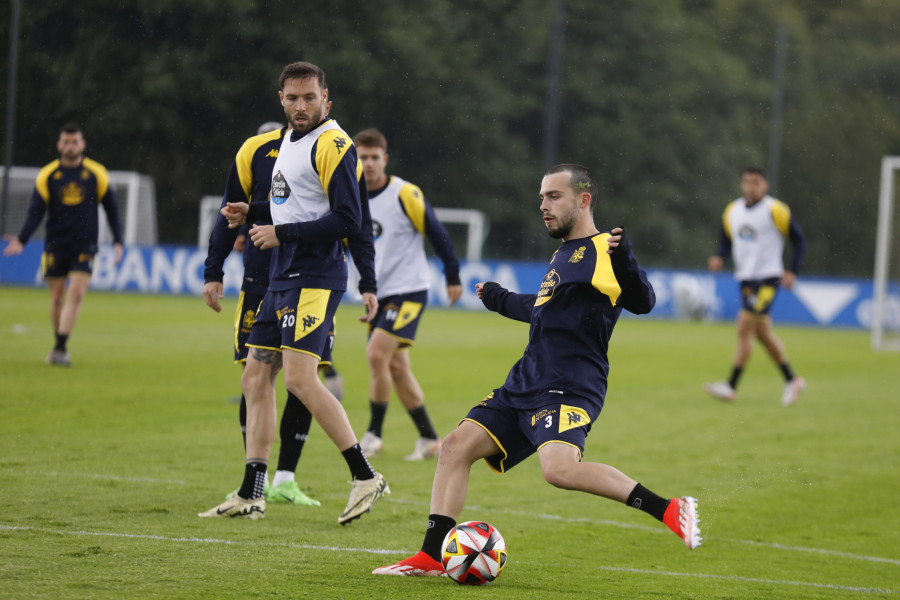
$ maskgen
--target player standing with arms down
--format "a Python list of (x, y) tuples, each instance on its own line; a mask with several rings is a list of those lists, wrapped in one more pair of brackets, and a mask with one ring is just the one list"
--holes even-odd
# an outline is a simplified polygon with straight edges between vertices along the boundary
[(560, 165), (549, 169), (542, 180), (540, 209), (550, 236), (564, 241), (552, 257), (538, 294), (515, 294), (492, 282), (478, 284), (475, 289), (487, 308), (510, 318), (530, 323), (529, 341), (522, 358), (513, 366), (504, 384), (476, 406), (444, 440), (433, 483), (429, 520), (421, 552), (398, 563), (373, 570), (373, 574), (400, 575), (442, 575), (441, 542), (454, 525), (465, 503), (471, 465), (484, 458), (492, 469), (501, 474), (536, 452), (546, 481), (559, 488), (582, 491), (622, 502), (651, 514), (675, 532), (690, 549), (701, 545), (695, 499), (689, 497), (666, 499), (654, 494), (612, 466), (581, 461), (585, 439), (603, 407), (609, 366), (606, 350), (615, 324), (623, 308), (639, 315), (651, 311), (656, 296), (642, 269), (638, 265), (622, 227), (603, 234), (595, 226), (592, 213), (598, 189), (591, 173), (580, 165)]
[(324, 71), (309, 62), (287, 64), (281, 75), (279, 96), (292, 131), (284, 137), (273, 171), (270, 202), (229, 204), (222, 210), (232, 226), (271, 218), (272, 225), (256, 225), (249, 231), (253, 243), (263, 249), (274, 248), (268, 289), (260, 306), (247, 345), (251, 348), (242, 379), (242, 389), (247, 401), (247, 432), (245, 477), (236, 496), (199, 516), (234, 516), (259, 518), (265, 515), (264, 488), (267, 458), (275, 435), (276, 420), (274, 378), (283, 365), (285, 386), (305, 404), (345, 458), (353, 478), (349, 502), (337, 521), (343, 525), (369, 511), (374, 502), (389, 491), (385, 478), (371, 468), (355, 437), (343, 407), (318, 379), (317, 370), (335, 312), (347, 283), (347, 269), (341, 239), (360, 233), (363, 219), (360, 191), (361, 183), (356, 151), (349, 136), (325, 113), (328, 97)]
[(423, 239), (428, 237), (444, 264), (448, 298), (451, 306), (460, 298), (462, 291), (459, 278), (459, 263), (448, 235), (418, 187), (396, 176), (388, 176), (385, 171), (388, 160), (386, 137), (375, 129), (366, 129), (353, 136), (367, 185), (369, 202), (375, 233), (375, 269), (380, 288), (379, 309), (369, 328), (369, 339), (366, 352), (371, 374), (370, 387), (370, 424), (360, 443), (367, 456), (373, 456), (383, 449), (382, 430), (392, 387), (415, 424), (420, 436), (407, 460), (419, 461), (438, 456), (440, 441), (425, 408), (423, 391), (412, 371), (408, 349), (412, 346), (427, 300), (429, 274)]
[(56, 339), (55, 346), (46, 359), (47, 364), (71, 367), (71, 360), (67, 350), (67, 341), (78, 319), (82, 302), (90, 283), (94, 256), (97, 252), (99, 229), (98, 204), (102, 204), (114, 238), (115, 263), (119, 263), (124, 256), (118, 206), (109, 183), (108, 172), (104, 166), (84, 156), (86, 144), (82, 128), (75, 124), (66, 124), (61, 129), (57, 143), (60, 158), (42, 168), (38, 176), (25, 222), (17, 237), (6, 236), (8, 244), (4, 251), (5, 256), (20, 255), (30, 237), (39, 226), (44, 214), (48, 213), (41, 269), (50, 289), (51, 305), (51, 322)]
[[(248, 353), (247, 342), (256, 313), (268, 286), (272, 249), (264, 250), (240, 239), (245, 236), (244, 228), (229, 228), (227, 219), (220, 214), (211, 232), (204, 274), (204, 300), (216, 312), (222, 311), (218, 300), (223, 297), (224, 262), (232, 249), (241, 247), (244, 269), (241, 291), (235, 314), (234, 357), (244, 368)], [(229, 172), (222, 207), (229, 202), (264, 202), (268, 200), (274, 165), (287, 128), (276, 121), (261, 125), (256, 136), (247, 139), (241, 147)], [(280, 443), (278, 463), (271, 487), (264, 487), (267, 502), (286, 502), (305, 505), (320, 505), (300, 490), (295, 480), (295, 471), (310, 430), (312, 415), (296, 396), (288, 391), (279, 431)], [(367, 238), (354, 239), (350, 249), (356, 254), (359, 244), (367, 244), (370, 249), (358, 258), (364, 266), (359, 288), (374, 317), (375, 285), (373, 259), (374, 253), (369, 226), (360, 232), (370, 232)], [(320, 364), (320, 370), (330, 367), (334, 336), (331, 331)], [(239, 413), (241, 429), (246, 447), (246, 400), (242, 393)], [(325, 377), (326, 387), (334, 393), (329, 384), (335, 377)], [(331, 103), (326, 104), (326, 116)]]
[[(752, 353), (754, 338), (760, 341), (785, 378), (781, 401), (784, 406), (793, 405), (806, 386), (805, 380), (795, 374), (788, 360), (784, 346), (773, 330), (770, 311), (780, 284), (789, 290), (793, 285), (806, 253), (806, 237), (786, 204), (768, 195), (768, 184), (763, 169), (749, 166), (741, 174), (742, 197), (730, 203), (725, 209), (719, 247), (715, 255), (709, 258), (709, 269), (718, 273), (729, 255), (733, 256), (735, 268), (734, 278), (739, 281), (742, 305), (737, 318), (737, 333), (738, 341), (730, 379), (704, 385), (704, 390), (715, 398), (733, 402), (737, 396), (736, 388), (742, 372)], [(783, 255), (786, 236), (790, 238), (793, 249), (791, 268), (784, 270)]]

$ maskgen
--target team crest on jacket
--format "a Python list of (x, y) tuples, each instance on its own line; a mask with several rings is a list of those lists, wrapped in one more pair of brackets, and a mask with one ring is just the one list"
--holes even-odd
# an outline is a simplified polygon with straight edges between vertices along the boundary
[(586, 249), (586, 246), (582, 246), (575, 250), (567, 262), (573, 263), (577, 263), (584, 258), (584, 253)]
[(536, 299), (535, 306), (540, 306), (550, 300), (556, 287), (560, 282), (560, 277), (555, 269), (551, 269), (545, 276), (544, 280), (542, 282)]
[(61, 200), (64, 205), (71, 206), (78, 205), (84, 200), (85, 194), (84, 190), (81, 186), (74, 182), (70, 182), (63, 187), (61, 191)]
[(277, 205), (281, 205), (285, 203), (290, 195), (291, 191), (284, 176), (280, 170), (273, 177), (271, 188), (271, 200)]

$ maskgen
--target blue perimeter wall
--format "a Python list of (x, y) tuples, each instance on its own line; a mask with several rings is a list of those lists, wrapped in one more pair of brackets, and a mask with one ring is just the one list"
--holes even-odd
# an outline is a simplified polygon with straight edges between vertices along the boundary
[[(128, 247), (121, 264), (116, 267), (111, 246), (103, 246), (95, 259), (91, 290), (200, 295), (203, 287), (203, 272), (206, 250), (188, 246)], [(784, 323), (862, 328), (869, 328), (873, 311), (873, 283), (866, 279), (801, 277), (793, 289), (780, 291), (772, 312), (773, 320)], [(657, 304), (650, 316), (669, 318), (733, 319), (740, 307), (737, 284), (729, 273), (713, 274), (707, 272), (660, 269), (646, 269), (657, 295)], [(535, 293), (546, 271), (546, 264), (508, 261), (464, 262), (460, 274), (465, 291), (460, 306), (467, 309), (484, 309), (473, 293), (475, 283), (482, 281), (495, 281), (516, 292)], [(40, 273), (41, 242), (36, 240), (27, 245), (22, 255), (15, 257), (0, 257), (0, 285), (42, 285)], [(225, 295), (235, 296), (239, 293), (243, 268), (240, 256), (233, 252), (226, 262)], [(446, 291), (440, 262), (432, 259), (430, 305), (447, 306)], [(889, 287), (886, 326), (891, 329), (900, 328), (900, 282), (893, 282)], [(350, 284), (347, 300), (359, 301), (354, 284)]]

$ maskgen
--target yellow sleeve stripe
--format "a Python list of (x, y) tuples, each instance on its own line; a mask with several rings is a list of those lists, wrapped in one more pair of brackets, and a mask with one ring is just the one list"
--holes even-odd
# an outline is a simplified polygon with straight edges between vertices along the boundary
[(105, 196), (109, 188), (109, 178), (108, 173), (105, 167), (99, 163), (89, 158), (84, 158), (83, 161), (82, 166), (93, 174), (97, 181), (97, 201), (100, 202)]
[(241, 147), (236, 155), (235, 162), (238, 178), (248, 203), (250, 199), (253, 175), (252, 170), (252, 161), (257, 151), (264, 145), (272, 141), (280, 139), (281, 135), (281, 129), (276, 130), (248, 138)]
[(610, 256), (607, 252), (609, 248), (607, 241), (610, 236), (607, 232), (595, 236), (592, 238), (596, 251), (596, 258), (594, 271), (591, 283), (593, 287), (610, 298), (612, 304), (614, 307), (622, 291), (613, 271)]
[(789, 232), (790, 221), (791, 215), (789, 207), (784, 203), (779, 200), (775, 200), (772, 205), (772, 217), (775, 224), (782, 236), (787, 236)]
[(730, 213), (735, 206), (735, 202), (730, 202), (727, 206), (723, 214), (722, 221), (723, 219), (723, 227), (726, 234), (729, 238), (732, 238), (732, 233), (730, 229), (730, 223), (729, 219)]
[(37, 178), (35, 186), (39, 194), (46, 203), (48, 203), (50, 199), (50, 195), (48, 181), (51, 174), (59, 168), (59, 161), (58, 158), (41, 169)]
[[(344, 132), (338, 129), (331, 129), (322, 133), (317, 140), (315, 162), (323, 188), (327, 195), (332, 176), (349, 148), (352, 147), (352, 142)], [(359, 172), (359, 166), (356, 171)]]
[(357, 180), (358, 182), (362, 179), (363, 175), (363, 165), (361, 161), (357, 161)]
[(399, 194), (399, 197), (405, 212), (418, 232), (424, 234), (425, 232), (425, 203), (424, 196), (419, 187), (411, 183), (406, 183), (402, 188)]

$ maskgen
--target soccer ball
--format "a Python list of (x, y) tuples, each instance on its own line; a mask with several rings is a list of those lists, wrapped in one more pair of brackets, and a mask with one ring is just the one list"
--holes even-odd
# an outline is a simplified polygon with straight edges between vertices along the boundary
[(505, 542), (498, 530), (488, 523), (477, 521), (470, 521), (459, 524), (448, 533), (443, 542), (442, 549), (442, 564), (448, 575), (458, 583), (468, 585), (481, 585), (492, 581), (497, 578), (507, 562), (507, 556)]

